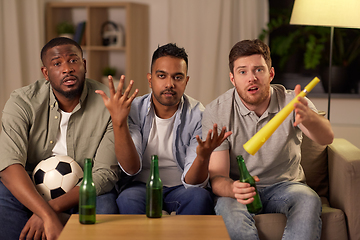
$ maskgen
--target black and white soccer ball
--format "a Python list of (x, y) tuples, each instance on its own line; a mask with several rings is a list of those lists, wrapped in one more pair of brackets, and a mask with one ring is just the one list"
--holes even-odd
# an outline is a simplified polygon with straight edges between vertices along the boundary
[(62, 195), (72, 189), (77, 184), (82, 180), (83, 176), (83, 171), (82, 169), (75, 160), (68, 156), (59, 155), (55, 155), (39, 162), (35, 168), (32, 174), (32, 178), (34, 183), (37, 190), (43, 198), (47, 201), (54, 199)]

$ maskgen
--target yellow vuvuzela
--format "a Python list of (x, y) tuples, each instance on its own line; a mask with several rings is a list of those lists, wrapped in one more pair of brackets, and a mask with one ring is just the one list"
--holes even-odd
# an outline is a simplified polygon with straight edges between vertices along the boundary
[(276, 115), (262, 128), (249, 140), (243, 145), (244, 148), (249, 154), (254, 155), (267, 140), (280, 125), (293, 110), (294, 108), (294, 104), (298, 102), (299, 102), (297, 98), (300, 96), (303, 97), (307, 95), (315, 86), (320, 80), (318, 80), (320, 79), (316, 77), (304, 88), (305, 89), (301, 92), (290, 102)]

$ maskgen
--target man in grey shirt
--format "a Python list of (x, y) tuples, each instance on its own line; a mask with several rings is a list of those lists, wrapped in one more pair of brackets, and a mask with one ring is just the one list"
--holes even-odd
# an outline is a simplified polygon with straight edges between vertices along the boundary
[(234, 87), (206, 106), (202, 121), (204, 134), (216, 123), (221, 127), (226, 127), (233, 134), (218, 147), (214, 151), (211, 156), (209, 166), (210, 180), (213, 191), (218, 196), (215, 208), (216, 214), (222, 215), (231, 238), (236, 239), (259, 239), (253, 216), (248, 212), (246, 205), (254, 201), (255, 189), (248, 184), (239, 182), (239, 171), (235, 156), (242, 155), (249, 171), (256, 181), (263, 206), (262, 213), (284, 213), (287, 218), (287, 225), (284, 232), (283, 239), (319, 239), (321, 232), (321, 201), (315, 192), (304, 183), (304, 173), (300, 163), (301, 156), (300, 147), (303, 133), (316, 142), (324, 145), (332, 143), (334, 136), (329, 121), (317, 114), (314, 105), (306, 98), (299, 97), (299, 103), (295, 103), (295, 110), (289, 115), (261, 148), (252, 156), (244, 150), (243, 145), (257, 132), (265, 125), (301, 91), (300, 84), (296, 86), (294, 91), (285, 89), (282, 85), (269, 85), (276, 73), (271, 65), (270, 48), (260, 40), (244, 40), (234, 45), (229, 54), (230, 80)]
[[(29, 176), (39, 162), (55, 154), (68, 155), (76, 161), (83, 167), (85, 158), (94, 158), (93, 179), (97, 192), (97, 213), (117, 213), (115, 184), (118, 180), (119, 169), (115, 156), (113, 126), (110, 115), (104, 106), (101, 97), (96, 94), (95, 90), (100, 89), (108, 91), (106, 86), (96, 81), (85, 78), (86, 66), (81, 47), (73, 40), (66, 38), (55, 38), (44, 46), (41, 53), (41, 59), (43, 63), (42, 72), (45, 78), (37, 81), (30, 85), (16, 90), (12, 93), (3, 110), (2, 129), (0, 137), (0, 239), (41, 239), (57, 239), (63, 227), (57, 214), (70, 209), (76, 213), (79, 200), (79, 187), (76, 186), (68, 192), (56, 198), (46, 202), (36, 190)], [(66, 122), (66, 115), (70, 116)]]

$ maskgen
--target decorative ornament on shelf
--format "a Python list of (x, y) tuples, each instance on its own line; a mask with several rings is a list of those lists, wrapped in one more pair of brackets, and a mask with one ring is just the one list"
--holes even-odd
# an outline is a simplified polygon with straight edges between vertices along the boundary
[(124, 45), (124, 28), (121, 24), (117, 24), (111, 21), (107, 21), (102, 24), (101, 30), (102, 42), (103, 47), (104, 46), (108, 46), (123, 47)]
[(66, 37), (72, 39), (73, 39), (74, 34), (75, 32), (75, 28), (73, 24), (67, 21), (64, 21), (57, 24), (56, 29), (59, 37)]

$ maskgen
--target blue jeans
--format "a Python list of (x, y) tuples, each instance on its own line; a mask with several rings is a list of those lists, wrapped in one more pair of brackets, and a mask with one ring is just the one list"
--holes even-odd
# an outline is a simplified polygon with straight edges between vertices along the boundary
[[(292, 182), (281, 182), (265, 188), (258, 189), (263, 206), (263, 210), (259, 214), (270, 213), (283, 213), (287, 218), (287, 222), (282, 239), (297, 240), (303, 240), (320, 239), (322, 222), (320, 217), (321, 213), (321, 202), (319, 197), (311, 188), (304, 184)], [(246, 206), (236, 201), (236, 199), (227, 197), (219, 197), (216, 202), (215, 209), (216, 214), (222, 216), (230, 236), (232, 240), (237, 239), (247, 239), (245, 240), (259, 239), (258, 234), (253, 217), (255, 215), (248, 213)]]
[[(20, 233), (30, 217), (32, 216), (32, 212), (29, 210), (15, 198), (9, 190), (5, 187), (0, 180), (0, 240), (12, 240), (19, 239)], [(114, 188), (112, 191), (97, 197), (97, 203), (96, 212), (99, 214), (114, 214), (118, 213), (118, 209), (116, 203), (117, 192)], [(69, 210), (65, 213), (78, 213), (78, 206), (76, 206)]]
[[(214, 205), (212, 192), (204, 188), (198, 187), (194, 187), (186, 188), (182, 185), (171, 187), (163, 187), (163, 210), (169, 213), (174, 212), (179, 215), (207, 215), (214, 214)], [(116, 201), (119, 209), (120, 214), (146, 214), (146, 184), (144, 183), (135, 181), (129, 184), (119, 195)]]

